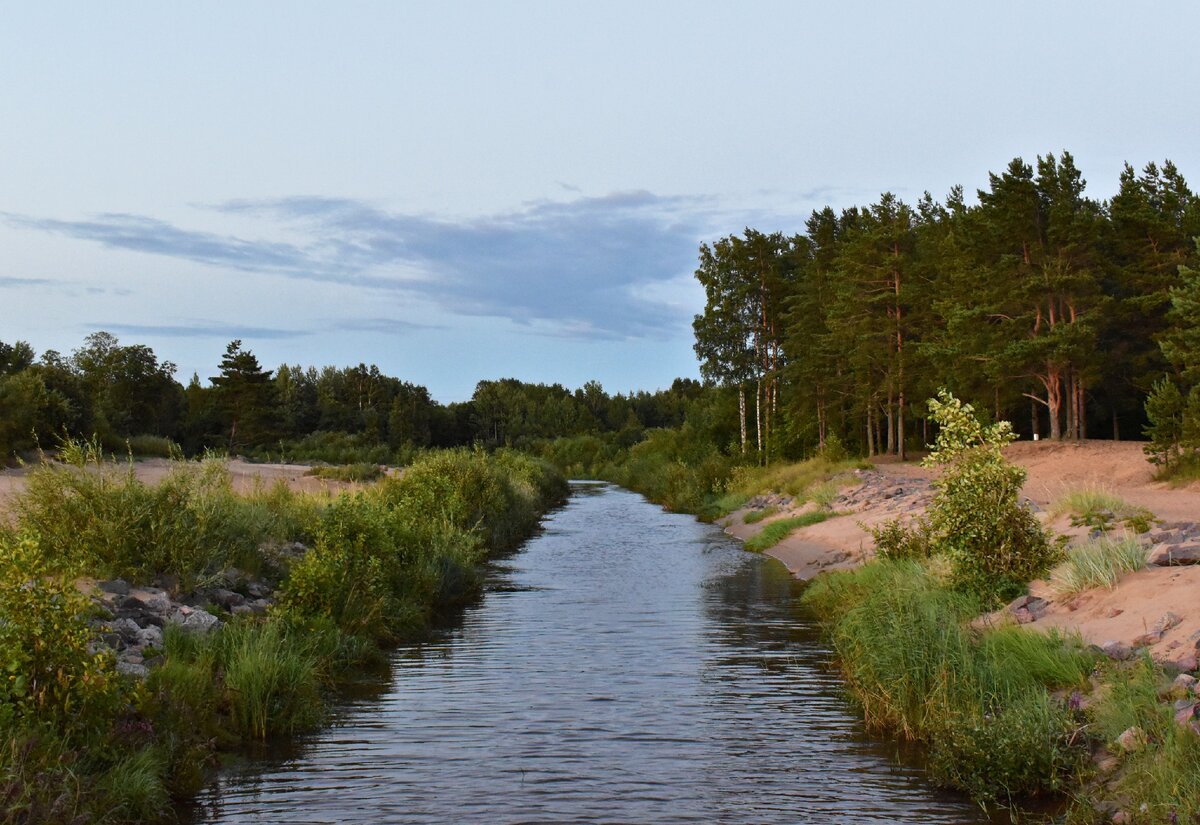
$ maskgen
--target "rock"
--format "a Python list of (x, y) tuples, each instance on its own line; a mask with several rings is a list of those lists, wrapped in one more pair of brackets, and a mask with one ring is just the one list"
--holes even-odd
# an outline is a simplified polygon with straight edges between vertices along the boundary
[(1146, 745), (1147, 739), (1143, 730), (1140, 727), (1134, 726), (1127, 729), (1117, 738), (1116, 742), (1119, 747), (1126, 752), (1133, 752), (1139, 750)]
[(1164, 550), (1151, 554), (1150, 562), (1159, 566), (1193, 565), (1200, 564), (1200, 544), (1194, 544), (1166, 546)]
[(254, 599), (269, 597), (273, 591), (269, 586), (261, 582), (252, 582), (246, 586), (246, 594)]
[(123, 675), (138, 679), (145, 679), (149, 674), (148, 668), (143, 664), (136, 664), (123, 661), (117, 661), (116, 666), (117, 672)]
[(1033, 622), (1037, 619), (1030, 610), (1024, 607), (1021, 607), (1011, 613), (1019, 624), (1028, 624)]
[(241, 615), (250, 614), (254, 612), (250, 606), (246, 604), (241, 604), (231, 607), (230, 611), (232, 615)]
[(100, 635), (100, 641), (106, 646), (113, 649), (118, 649), (122, 642), (121, 634), (114, 632), (109, 633), (104, 633)]
[(210, 598), (212, 603), (228, 610), (235, 606), (244, 604), (246, 600), (244, 596), (239, 593), (226, 589), (223, 588), (214, 590), (210, 594)]
[(1195, 700), (1181, 700), (1175, 703), (1175, 712), (1174, 714), (1175, 722), (1182, 727), (1189, 727), (1196, 717), (1197, 704)]
[(1179, 625), (1183, 618), (1172, 612), (1168, 611), (1154, 624), (1154, 630), (1160, 634), (1164, 634)]
[(1200, 665), (1197, 655), (1193, 654), (1189, 654), (1179, 659), (1177, 663), (1180, 670), (1186, 672), (1195, 672)]
[(258, 599), (248, 603), (248, 605), (254, 613), (265, 613), (272, 603), (265, 599)]
[(152, 647), (158, 649), (163, 647), (164, 640), (163, 631), (157, 627), (152, 625), (140, 630), (137, 638), (138, 644), (144, 647)]
[(1026, 605), (1027, 609), (1033, 614), (1035, 618), (1040, 618), (1046, 613), (1050, 606), (1049, 602), (1039, 597), (1034, 597)]
[(1114, 618), (1120, 615), (1124, 612), (1123, 609), (1114, 607), (1109, 609), (1105, 614), (1106, 618)]
[(130, 591), (130, 585), (124, 580), (119, 578), (113, 580), (103, 581), (99, 581), (96, 586), (103, 592), (116, 595), (127, 595)]
[(200, 608), (189, 608), (184, 606), (171, 616), (170, 622), (178, 625), (183, 629), (189, 632), (200, 633), (206, 633), (218, 627), (220, 623), (217, 617)]
[(1112, 817), (1111, 822), (1115, 825), (1127, 825), (1132, 822), (1131, 816), (1128, 812), (1121, 810), (1123, 811), (1117, 811)]
[(111, 623), (112, 631), (118, 634), (122, 640), (128, 643), (135, 642), (141, 629), (136, 622), (129, 618), (120, 618)]
[(1105, 655), (1115, 660), (1122, 661), (1129, 659), (1132, 654), (1132, 649), (1128, 644), (1115, 640), (1110, 640), (1103, 643), (1099, 646), (1100, 651)]
[(1132, 644), (1136, 647), (1141, 647), (1152, 646), (1160, 641), (1163, 635), (1161, 631), (1153, 630), (1135, 637)]
[(154, 581), (156, 587), (160, 588), (168, 593), (178, 593), (180, 584), (179, 577), (174, 575), (166, 574), (160, 574)]

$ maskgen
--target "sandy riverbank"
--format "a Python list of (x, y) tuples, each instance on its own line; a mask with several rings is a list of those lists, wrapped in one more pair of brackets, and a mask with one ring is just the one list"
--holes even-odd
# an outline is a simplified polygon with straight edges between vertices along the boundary
[[(1050, 604), (1027, 625), (1036, 629), (1057, 628), (1079, 632), (1087, 642), (1102, 645), (1113, 641), (1132, 646), (1170, 612), (1181, 620), (1149, 648), (1160, 661), (1177, 661), (1193, 654), (1200, 629), (1200, 566), (1152, 567), (1124, 576), (1113, 590), (1095, 589), (1068, 600), (1054, 600), (1045, 582), (1033, 582), (1030, 594), (1046, 598)], [(1162, 524), (1188, 525), (1200, 522), (1200, 487), (1172, 488), (1153, 479), (1154, 467), (1146, 461), (1141, 444), (1130, 442), (1087, 441), (1078, 443), (1024, 442), (1009, 446), (1007, 456), (1029, 472), (1023, 495), (1044, 511), (1065, 494), (1081, 488), (1100, 488), (1152, 512)], [(920, 514), (930, 498), (933, 473), (914, 463), (879, 462), (872, 470), (858, 472), (856, 482), (844, 489), (832, 509), (846, 514), (797, 531), (767, 552), (784, 563), (798, 578), (809, 579), (823, 571), (855, 567), (873, 557), (873, 542), (867, 528), (893, 518)], [(744, 524), (745, 509), (734, 513), (722, 522), (728, 532), (742, 540), (757, 533), (770, 521), (799, 514), (804, 508), (783, 507), (778, 514), (755, 525)], [(1050, 529), (1077, 539), (1087, 530), (1070, 526), (1067, 515), (1052, 519), (1047, 511), (1040, 514)]]

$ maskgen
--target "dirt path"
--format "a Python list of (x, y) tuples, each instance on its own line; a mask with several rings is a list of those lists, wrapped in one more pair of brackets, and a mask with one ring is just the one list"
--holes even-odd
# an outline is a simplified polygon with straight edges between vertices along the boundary
[[(1020, 620), (1036, 629), (1078, 631), (1086, 641), (1124, 654), (1128, 648), (1147, 647), (1158, 660), (1192, 664), (1200, 639), (1200, 566), (1154, 566), (1125, 576), (1113, 590), (1095, 589), (1071, 599), (1055, 599), (1044, 581), (1031, 584), (1035, 610), (1020, 613)], [(1087, 441), (1078, 443), (1022, 442), (1007, 448), (1006, 455), (1029, 472), (1023, 495), (1043, 511), (1073, 489), (1092, 488), (1109, 492), (1152, 512), (1161, 524), (1140, 540), (1161, 550), (1166, 540), (1186, 547), (1188, 542), (1200, 543), (1200, 487), (1173, 488), (1153, 480), (1154, 467), (1146, 461), (1140, 443)], [(845, 514), (797, 531), (766, 552), (782, 561), (795, 576), (806, 580), (826, 570), (846, 569), (873, 557), (873, 541), (867, 529), (893, 518), (921, 515), (930, 497), (933, 473), (914, 463), (879, 462), (872, 470), (858, 471), (856, 483), (846, 488), (831, 508)], [(761, 523), (747, 526), (742, 519), (752, 507), (732, 514), (724, 522), (727, 532), (743, 539), (758, 532), (768, 522), (798, 514), (802, 508), (788, 505)], [(1078, 540), (1086, 537), (1087, 528), (1071, 528), (1065, 515), (1052, 520), (1048, 511), (1039, 515), (1050, 529)]]

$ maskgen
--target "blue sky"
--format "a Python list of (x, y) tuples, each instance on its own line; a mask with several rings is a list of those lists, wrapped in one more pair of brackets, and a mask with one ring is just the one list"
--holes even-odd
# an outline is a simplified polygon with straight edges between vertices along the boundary
[(477, 379), (509, 376), (576, 386), (595, 377), (611, 391), (667, 386), (675, 375), (696, 375), (689, 322), (704, 300), (692, 277), (698, 243), (749, 227), (795, 232), (812, 208), (868, 203), (886, 190), (913, 201), (926, 189), (941, 198), (954, 183), (973, 191), (1011, 158), (1067, 149), (1075, 155), (1096, 198), (1112, 195), (1122, 164), (1173, 159), (1195, 187), (1200, 186), (1200, 64), (1194, 48), (1200, 13), (1195, 3), (714, 3), (593, 3), (27, 3), (5, 10), (0, 43), (0, 337), (69, 352), (97, 328), (152, 347), (188, 375), (210, 376), (228, 340), (240, 337), (266, 365), (374, 363), (450, 401), (468, 398)]

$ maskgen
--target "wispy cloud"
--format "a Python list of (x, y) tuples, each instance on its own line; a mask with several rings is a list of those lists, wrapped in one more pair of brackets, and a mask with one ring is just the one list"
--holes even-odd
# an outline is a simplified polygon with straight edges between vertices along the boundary
[(89, 323), (85, 327), (90, 330), (102, 330), (122, 335), (139, 336), (153, 336), (175, 338), (218, 338), (224, 340), (243, 339), (281, 339), (302, 337), (314, 334), (319, 330), (305, 329), (289, 329), (225, 324), (217, 322), (197, 322), (196, 323), (168, 324)]
[(0, 277), (0, 288), (22, 288), (56, 285), (58, 282), (42, 278), (8, 277)]
[[(676, 334), (688, 316), (675, 302), (654, 300), (655, 288), (690, 270), (698, 240), (705, 236), (705, 213), (710, 205), (697, 198), (663, 197), (641, 191), (562, 201), (537, 202), (511, 212), (462, 219), (389, 212), (364, 201), (318, 197), (231, 201), (211, 208), (230, 215), (242, 214), (275, 222), (279, 229), (307, 239), (303, 243), (257, 240), (185, 229), (151, 217), (112, 212), (79, 222), (0, 213), (9, 225), (59, 234), (112, 247), (171, 257), (239, 271), (269, 273), (305, 280), (330, 281), (357, 287), (394, 291), (424, 298), (448, 314), (507, 318), (537, 333), (598, 338), (663, 337)], [(387, 319), (361, 322), (363, 327), (406, 323)], [(165, 327), (161, 334), (192, 334), (187, 327)]]

